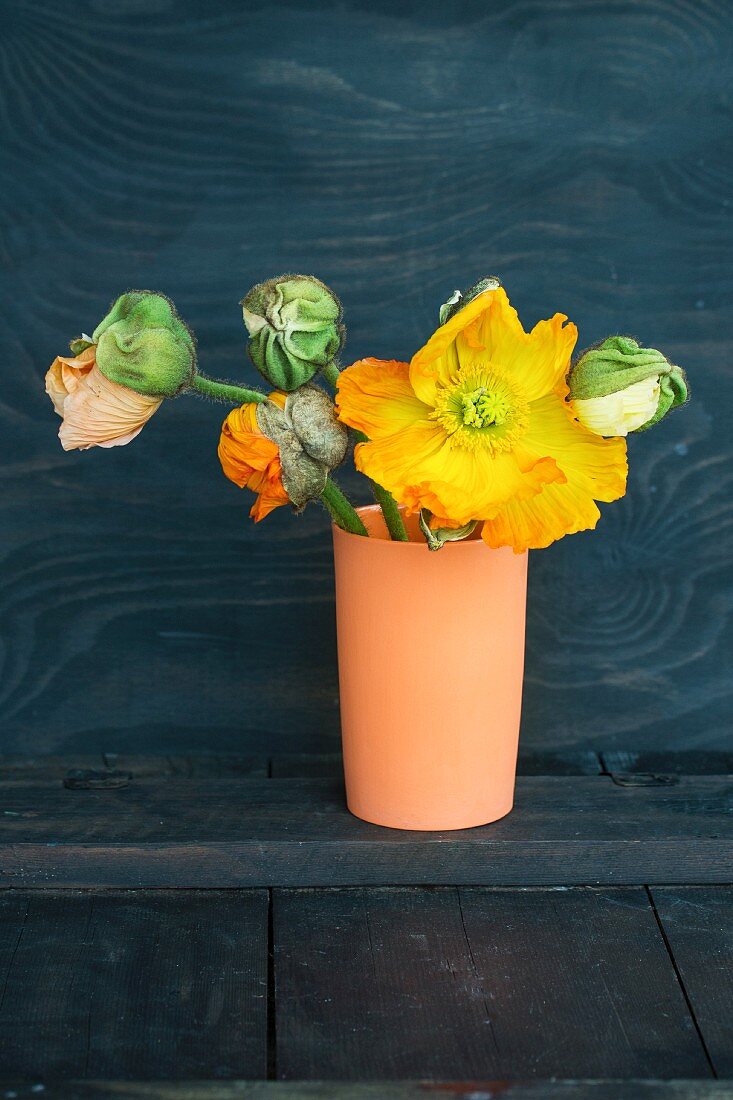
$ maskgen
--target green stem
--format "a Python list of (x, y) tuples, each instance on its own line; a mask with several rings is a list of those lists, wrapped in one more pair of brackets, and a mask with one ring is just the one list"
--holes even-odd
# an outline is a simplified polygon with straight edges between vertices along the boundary
[(234, 404), (257, 403), (263, 403), (268, 399), (266, 394), (259, 391), (224, 382), (211, 379), (197, 372), (192, 381), (191, 387), (207, 397), (217, 400), (229, 402)]
[(391, 538), (395, 541), (409, 542), (409, 537), (403, 519), (396, 502), (392, 495), (375, 481), (371, 481), (371, 485), (374, 496), (382, 511)]
[(337, 526), (348, 532), (363, 536), (368, 536), (367, 530), (357, 512), (335, 483), (331, 480), (327, 480), (325, 487), (321, 495), (321, 499)]

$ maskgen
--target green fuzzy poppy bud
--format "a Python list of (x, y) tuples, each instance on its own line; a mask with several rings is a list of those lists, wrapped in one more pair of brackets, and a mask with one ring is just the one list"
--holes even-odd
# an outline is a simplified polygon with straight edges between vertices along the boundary
[(648, 429), (661, 420), (671, 409), (686, 404), (689, 394), (685, 372), (679, 367), (670, 363), (659, 350), (641, 347), (636, 340), (625, 336), (613, 336), (584, 352), (572, 367), (568, 377), (569, 399), (579, 420), (589, 430), (604, 437), (621, 436)]
[(442, 327), (452, 316), (483, 292), (490, 290), (497, 290), (501, 285), (501, 280), (496, 276), (491, 276), (480, 280), (465, 292), (456, 289), (448, 300), (439, 309), (439, 322)]
[(307, 384), (289, 395), (286, 400), (285, 411), (294, 432), (304, 450), (315, 459), (325, 465), (330, 472), (343, 462), (348, 446), (348, 433), (346, 428), (337, 418), (333, 401), (322, 389), (312, 384)]
[(178, 315), (172, 302), (164, 296), (148, 291), (131, 291), (118, 298), (107, 315), (94, 331), (92, 338), (97, 345), (96, 360), (99, 369), (107, 378), (141, 394), (160, 397), (172, 397), (189, 386), (195, 371), (196, 357), (193, 337)]
[(250, 335), (248, 350), (256, 369), (276, 388), (289, 393), (307, 382), (320, 370), (334, 360), (342, 344), (344, 332), (341, 322), (342, 310), (338, 299), (328, 287), (313, 276), (284, 275), (257, 285), (250, 290), (242, 303), (245, 324)]
[(328, 473), (344, 460), (348, 443), (348, 432), (336, 417), (334, 405), (331, 399), (315, 385), (308, 384), (288, 394), (284, 410), (270, 400), (259, 404), (255, 413), (260, 430), (279, 447), (282, 483), (296, 512), (301, 511), (309, 501), (319, 498), (325, 487)]

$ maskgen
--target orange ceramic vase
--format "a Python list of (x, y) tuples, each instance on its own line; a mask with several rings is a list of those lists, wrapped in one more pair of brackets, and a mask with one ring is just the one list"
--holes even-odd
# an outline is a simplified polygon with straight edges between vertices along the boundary
[(490, 823), (508, 814), (513, 804), (524, 660), (527, 554), (515, 555), (510, 548), (491, 550), (478, 538), (447, 544), (438, 552), (430, 552), (416, 529), (415, 517), (407, 521), (412, 542), (391, 542), (378, 507), (358, 510), (372, 537), (356, 536), (334, 527), (340, 697), (347, 804), (354, 816), (387, 827), (414, 830), (454, 830)]

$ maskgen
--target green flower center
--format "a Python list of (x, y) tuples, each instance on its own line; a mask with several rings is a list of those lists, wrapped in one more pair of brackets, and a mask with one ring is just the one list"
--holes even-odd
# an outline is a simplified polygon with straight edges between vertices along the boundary
[(463, 421), (464, 425), (477, 428), (483, 428), (494, 424), (499, 425), (503, 424), (510, 415), (512, 407), (506, 396), (500, 393), (487, 391), (485, 387), (479, 387), (471, 392), (462, 395)]
[(527, 429), (529, 421), (529, 406), (520, 388), (492, 363), (472, 369), (462, 369), (454, 382), (440, 387), (437, 394), (432, 418), (440, 423), (447, 432), (451, 445), (465, 449), (486, 448), (493, 454), (510, 451)]

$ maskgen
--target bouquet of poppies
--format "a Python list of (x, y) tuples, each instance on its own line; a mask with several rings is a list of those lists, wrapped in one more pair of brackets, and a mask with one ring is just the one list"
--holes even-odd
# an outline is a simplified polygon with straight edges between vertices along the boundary
[(250, 514), (257, 523), (282, 504), (300, 513), (309, 502), (321, 502), (338, 526), (356, 535), (368, 535), (362, 519), (337, 484), (333, 474), (352, 450), (356, 468), (368, 478), (392, 539), (407, 541), (406, 516), (417, 515), (416, 535), (432, 550), (479, 533), (489, 548), (512, 547), (515, 552), (544, 547), (567, 534), (595, 527), (600, 515), (597, 503), (618, 500), (626, 491), (628, 434), (646, 430), (689, 399), (685, 373), (660, 353), (627, 336), (612, 336), (572, 359), (578, 331), (561, 312), (525, 331), (498, 278), (485, 278), (463, 294), (457, 290), (440, 309), (438, 328), (408, 362), (364, 358), (342, 369), (339, 360), (345, 338), (340, 301), (328, 287), (312, 276), (284, 275), (254, 286), (242, 301), (250, 359), (271, 388), (267, 393), (239, 383), (209, 378), (198, 369), (195, 337), (166, 296), (148, 291), (130, 291), (120, 296), (92, 333), (70, 341), (70, 355), (57, 357), (46, 375), (46, 389), (62, 422), (59, 435), (64, 450), (119, 446), (133, 441), (164, 400), (189, 392), (234, 405), (222, 424), (218, 453), (225, 476), (256, 495)]

